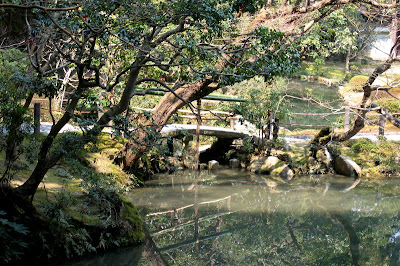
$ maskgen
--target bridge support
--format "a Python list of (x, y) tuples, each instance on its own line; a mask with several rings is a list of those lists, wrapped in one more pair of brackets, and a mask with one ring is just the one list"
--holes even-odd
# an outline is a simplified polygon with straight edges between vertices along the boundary
[(174, 152), (174, 141), (172, 137), (168, 137), (167, 140), (168, 155), (173, 156)]

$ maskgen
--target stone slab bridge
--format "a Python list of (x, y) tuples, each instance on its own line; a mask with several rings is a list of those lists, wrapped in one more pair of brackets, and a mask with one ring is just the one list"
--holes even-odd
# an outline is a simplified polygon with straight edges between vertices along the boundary
[[(219, 127), (205, 126), (200, 126), (200, 135), (214, 136), (218, 138), (234, 139), (238, 139), (252, 136), (251, 134), (242, 132), (236, 130)], [(191, 134), (195, 135), (196, 131), (197, 125), (193, 124), (169, 124), (165, 125), (161, 131), (162, 136), (169, 136), (173, 137), (178, 136), (184, 134)]]

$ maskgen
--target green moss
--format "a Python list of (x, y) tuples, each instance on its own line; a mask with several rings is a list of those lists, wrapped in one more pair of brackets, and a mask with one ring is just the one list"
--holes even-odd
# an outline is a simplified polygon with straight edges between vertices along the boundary
[(130, 227), (128, 231), (129, 239), (127, 239), (136, 243), (140, 241), (143, 241), (145, 237), (143, 229), (143, 223), (139, 213), (136, 207), (129, 201), (122, 196), (120, 195), (123, 205), (123, 207), (121, 211), (121, 217), (130, 223)]
[(393, 141), (380, 141), (374, 142), (368, 139), (362, 139), (350, 140), (344, 143), (341, 148), (343, 155), (348, 156), (363, 168), (362, 176), (377, 178), (384, 176), (396, 176), (400, 175), (400, 167), (396, 160), (397, 155), (400, 154), (400, 143)]

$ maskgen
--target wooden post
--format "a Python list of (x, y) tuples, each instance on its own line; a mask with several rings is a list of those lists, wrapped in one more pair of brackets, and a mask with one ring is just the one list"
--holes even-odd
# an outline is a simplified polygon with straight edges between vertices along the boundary
[(384, 133), (385, 121), (386, 121), (385, 117), (382, 115), (380, 115), (379, 118), (379, 135), (382, 135), (383, 137)]
[(345, 109), (344, 125), (344, 130), (347, 131), (349, 130), (350, 122), (350, 110), (349, 106), (346, 106)]
[(34, 133), (35, 135), (39, 135), (40, 133), (40, 104), (41, 103), (38, 102), (34, 103)]
[(273, 134), (275, 126), (275, 117), (274, 112), (271, 112), (269, 116), (270, 120), (269, 118), (269, 130), (267, 138), (268, 141), (273, 139)]
[(234, 117), (229, 117), (230, 123), (230, 128), (233, 129), (234, 129), (235, 122), (236, 118)]
[(194, 164), (195, 170), (199, 170), (199, 137), (200, 133), (201, 117), (201, 112), (200, 114), (201, 108), (201, 99), (198, 99), (197, 102), (197, 119), (196, 136), (196, 147), (195, 162), (195, 166)]

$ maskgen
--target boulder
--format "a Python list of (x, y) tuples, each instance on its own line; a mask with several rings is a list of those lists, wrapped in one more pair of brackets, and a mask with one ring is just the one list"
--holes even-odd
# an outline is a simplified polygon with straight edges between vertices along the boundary
[(249, 166), (248, 169), (249, 171), (260, 174), (269, 174), (275, 167), (279, 162), (282, 162), (275, 156), (270, 156), (268, 157), (262, 157), (256, 158), (251, 161)]
[(219, 162), (215, 160), (212, 160), (208, 162), (208, 170), (214, 170), (219, 168)]
[(335, 158), (334, 167), (336, 173), (346, 176), (352, 177), (356, 177), (360, 176), (361, 172), (361, 167), (358, 165), (351, 159), (347, 157), (341, 155)]
[(283, 164), (283, 165), (272, 170), (270, 174), (279, 176), (284, 179), (291, 180), (293, 178), (294, 174), (293, 170), (286, 164)]
[(230, 159), (229, 162), (229, 167), (232, 168), (240, 168), (240, 163), (238, 159)]
[(268, 157), (264, 157), (258, 158), (252, 161), (249, 166), (248, 169), (249, 171), (260, 174), (265, 174), (278, 175), (282, 177), (283, 178), (289, 179), (293, 178), (294, 174), (293, 170), (286, 164), (277, 157), (275, 156), (270, 156)]
[(274, 156), (270, 156), (266, 158), (261, 166), (260, 171), (261, 174), (270, 174), (272, 170), (274, 170), (277, 166), (278, 168), (278, 164), (283, 163), (278, 157)]

